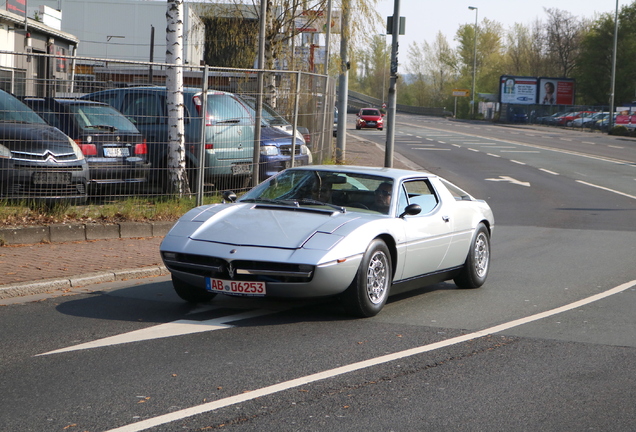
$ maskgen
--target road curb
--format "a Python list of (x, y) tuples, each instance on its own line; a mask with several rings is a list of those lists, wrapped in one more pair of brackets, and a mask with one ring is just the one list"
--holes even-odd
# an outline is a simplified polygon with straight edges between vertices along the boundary
[(16, 284), (0, 285), (0, 299), (5, 299), (52, 292), (57, 291), (63, 291), (72, 288), (99, 283), (121, 281), (151, 277), (168, 275), (170, 273), (165, 266), (147, 266), (149, 267), (132, 268), (106, 272), (98, 272), (72, 276), (68, 278), (47, 279), (43, 280), (17, 283)]
[(0, 228), (0, 245), (14, 245), (63, 242), (125, 238), (160, 237), (166, 235), (170, 228), (174, 225), (175, 221), (161, 221), (157, 222), (125, 222), (114, 224), (84, 223), (54, 224), (44, 226), (28, 226), (5, 228)]

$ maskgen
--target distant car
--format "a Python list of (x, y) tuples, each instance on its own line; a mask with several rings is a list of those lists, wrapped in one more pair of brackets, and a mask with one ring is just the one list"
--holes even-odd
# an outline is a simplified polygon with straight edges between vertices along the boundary
[(528, 116), (525, 110), (521, 107), (510, 107), (508, 111), (508, 121), (512, 123), (528, 123)]
[(30, 97), (22, 100), (49, 124), (56, 127), (72, 138), (79, 146), (88, 162), (90, 174), (89, 192), (93, 192), (110, 187), (117, 187), (144, 184), (147, 180), (150, 168), (146, 140), (132, 123), (119, 112), (109, 105), (100, 102), (72, 99), (34, 98)]
[[(163, 261), (171, 273), (175, 291), (184, 300), (195, 303), (208, 301), (218, 294), (241, 296), (306, 298), (339, 296), (348, 313), (361, 317), (375, 316), (383, 307), (389, 294), (451, 279), (460, 288), (476, 288), (485, 283), (490, 267), (490, 237), (494, 227), (493, 213), (486, 202), (474, 198), (453, 184), (429, 173), (386, 168), (323, 165), (288, 169), (253, 188), (235, 202), (203, 206), (192, 210), (180, 218), (163, 240), (160, 250)], [(237, 195), (226, 193), (225, 198), (233, 202)]]
[(337, 136), (338, 122), (338, 108), (336, 107), (334, 107), (334, 111), (333, 130), (333, 136), (335, 137)]
[[(202, 93), (200, 89), (187, 87), (183, 89), (184, 100), (185, 156), (191, 188), (195, 183), (196, 169), (199, 165), (199, 150), (201, 142), (202, 129), (205, 129), (204, 150), (205, 165), (204, 182), (219, 188), (241, 188), (246, 186), (251, 178), (253, 158), (254, 120), (244, 102), (232, 93), (210, 90), (207, 95), (207, 115), (204, 128), (202, 124)], [(165, 188), (167, 179), (168, 137), (167, 87), (147, 86), (110, 89), (84, 95), (82, 99), (101, 101), (114, 107), (131, 120), (147, 140), (150, 161), (153, 167), (154, 181)]]
[(595, 123), (599, 120), (600, 120), (607, 114), (609, 113), (606, 112), (598, 112), (588, 117), (582, 117), (573, 121), (573, 126), (576, 126), (575, 127), (580, 123), (580, 127), (592, 128)]
[(375, 128), (379, 130), (383, 130), (383, 119), (384, 115), (379, 109), (375, 108), (361, 108), (356, 117), (356, 129), (359, 130), (365, 128)]
[(87, 185), (89, 177), (89, 169), (81, 150), (74, 141), (58, 129), (49, 125), (28, 107), (13, 96), (0, 89), (0, 199), (13, 198), (28, 201), (35, 200), (50, 204), (62, 201), (81, 203), (87, 200)]

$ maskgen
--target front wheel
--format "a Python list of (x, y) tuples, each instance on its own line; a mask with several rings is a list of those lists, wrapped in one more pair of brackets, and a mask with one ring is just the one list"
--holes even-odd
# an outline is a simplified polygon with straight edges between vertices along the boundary
[(379, 239), (375, 239), (369, 246), (365, 253), (355, 278), (351, 284), (343, 294), (343, 303), (348, 313), (358, 317), (370, 317), (374, 316), (380, 312), (387, 300), (392, 279), (392, 265), (390, 253), (385, 243)]
[(463, 268), (459, 274), (454, 279), (455, 284), (460, 288), (465, 289), (469, 289), (481, 287), (485, 282), (489, 271), (490, 263), (490, 235), (488, 230), (484, 224), (480, 223), (477, 227), (475, 234), (472, 240), (468, 255)]
[(195, 286), (189, 284), (179, 279), (172, 275), (172, 281), (174, 289), (178, 296), (182, 299), (190, 303), (201, 303), (209, 301), (216, 296), (216, 293), (209, 292), (202, 288)]

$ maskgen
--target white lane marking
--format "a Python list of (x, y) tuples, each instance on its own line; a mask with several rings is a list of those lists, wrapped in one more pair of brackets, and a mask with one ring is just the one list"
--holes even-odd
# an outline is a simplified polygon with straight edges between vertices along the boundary
[(224, 329), (233, 327), (225, 323), (276, 313), (279, 311), (261, 309), (203, 321), (185, 320), (180, 320), (126, 333), (105, 338), (48, 352), (35, 355), (41, 356), (94, 348), (116, 345), (141, 341), (170, 337)]
[(620, 195), (625, 196), (629, 198), (636, 199), (636, 196), (625, 193), (608, 188), (590, 183), (580, 180), (576, 180), (576, 182), (593, 187), (611, 192)]
[(623, 146), (609, 145), (608, 146), (608, 147), (617, 149), (621, 149), (625, 148)]
[(497, 182), (504, 181), (523, 186), (528, 187), (532, 185), (528, 182), (524, 182), (520, 181), (508, 176), (500, 176), (500, 178), (488, 178), (484, 180), (489, 181), (493, 181)]
[(594, 145), (597, 143), (592, 142), (582, 141), (583, 144), (587, 144)]
[(532, 150), (503, 150), (500, 152), (505, 153), (540, 153), (540, 151)]
[[(547, 146), (509, 140), (498, 139), (490, 137), (480, 136), (466, 133), (466, 135), (476, 138), (482, 138), (496, 142), (505, 143), (529, 147), (560, 153), (606, 162), (623, 165), (630, 165), (634, 163), (633, 161), (629, 161), (594, 155), (587, 154), (568, 150), (559, 149)], [(432, 126), (427, 126), (428, 130), (444, 132), (443, 130)], [(401, 122), (403, 124), (408, 125), (412, 125), (411, 123)], [(461, 125), (460, 127), (468, 128), (471, 126), (465, 126)], [(550, 139), (550, 136), (544, 136), (544, 138)], [(464, 134), (461, 132), (456, 132), (456, 134)]]
[(447, 144), (443, 141), (437, 141), (441, 144)]
[(520, 161), (514, 160), (511, 159), (510, 161), (517, 164), (522, 165), (526, 165), (526, 163)]
[(467, 149), (470, 151), (474, 152), (478, 152), (481, 150), (470, 148)]
[(319, 381), (378, 365), (416, 355), (505, 331), (509, 329), (565, 312), (598, 301), (636, 286), (636, 279), (606, 291), (560, 307), (478, 331), (446, 340), (366, 360), (284, 382), (204, 404), (173, 412), (120, 427), (105, 432), (137, 432), (168, 423), (233, 405)]
[(501, 157), (500, 155), (489, 153), (486, 154), (493, 157), (499, 158)]
[(558, 173), (545, 169), (541, 168), (538, 170), (554, 175), (559, 175)]
[(427, 150), (444, 151), (450, 151), (451, 149), (436, 148), (432, 148), (416, 147), (411, 148), (414, 150)]

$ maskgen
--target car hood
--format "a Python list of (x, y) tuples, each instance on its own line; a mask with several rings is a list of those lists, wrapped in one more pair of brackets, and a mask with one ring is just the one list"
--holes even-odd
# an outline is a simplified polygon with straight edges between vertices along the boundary
[[(204, 241), (244, 246), (250, 246), (291, 249), (297, 249), (303, 246), (313, 236), (317, 233), (332, 234), (344, 225), (360, 219), (358, 214), (311, 208), (236, 203), (227, 205), (213, 205), (198, 213), (193, 210), (194, 216), (185, 215), (179, 222), (189, 226), (184, 228), (192, 240)], [(196, 223), (198, 227), (191, 226), (188, 222)]]
[[(292, 140), (292, 136), (288, 133), (281, 130), (277, 128), (267, 126), (261, 128), (261, 145), (291, 145)], [(298, 145), (302, 143), (297, 143)]]
[(67, 136), (57, 128), (44, 124), (4, 123), (0, 123), (0, 143), (5, 146), (14, 151), (25, 151), (42, 154), (47, 150), (54, 154), (62, 154), (73, 153), (73, 149)]

